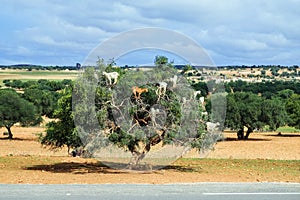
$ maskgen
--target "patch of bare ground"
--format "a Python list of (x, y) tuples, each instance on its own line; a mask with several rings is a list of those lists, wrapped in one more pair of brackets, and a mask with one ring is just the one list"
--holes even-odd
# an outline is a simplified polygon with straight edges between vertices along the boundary
[(248, 141), (237, 141), (235, 133), (225, 133), (226, 140), (216, 143), (214, 151), (210, 152), (204, 159), (198, 159), (199, 155), (194, 151), (189, 152), (185, 157), (160, 170), (151, 172), (131, 172), (112, 169), (105, 166), (98, 160), (66, 156), (68, 150), (64, 149), (54, 152), (44, 149), (37, 140), (37, 134), (44, 131), (44, 128), (39, 127), (27, 128), (13, 127), (13, 131), (15, 140), (9, 141), (2, 133), (5, 129), (0, 129), (0, 183), (18, 183), (49, 184), (56, 183), (60, 184), (71, 183), (150, 183), (154, 184), (165, 183), (196, 182), (260, 182), (264, 181), (273, 182), (300, 182), (300, 133), (286, 134), (279, 136), (275, 133), (253, 133)]
[[(225, 138), (224, 141), (221, 141), (216, 144), (213, 151), (209, 152), (208, 155), (204, 155), (208, 158), (218, 158), (228, 159), (226, 158), (235, 159), (263, 159), (286, 160), (300, 160), (300, 133), (284, 133), (280, 136), (275, 132), (255, 132), (250, 135), (248, 140), (237, 140), (236, 133), (232, 132), (225, 132), (224, 134)], [(192, 151), (185, 155), (185, 157), (193, 157), (197, 156), (197, 151)]]
[(57, 151), (50, 151), (49, 148), (42, 147), (38, 140), (38, 134), (39, 134), (45, 131), (45, 128), (41, 127), (27, 127), (29, 128), (13, 126), (15, 127), (12, 127), (12, 132), (14, 136), (14, 140), (8, 140), (6, 134), (5, 136), (6, 129), (4, 128), (0, 128), (0, 156), (8, 156), (6, 155), (15, 156), (26, 156), (30, 155), (47, 156), (67, 156), (67, 150), (66, 148), (55, 150)]

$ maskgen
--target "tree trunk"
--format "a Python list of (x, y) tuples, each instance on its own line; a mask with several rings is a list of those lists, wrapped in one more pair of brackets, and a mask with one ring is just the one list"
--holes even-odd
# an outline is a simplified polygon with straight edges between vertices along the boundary
[(129, 167), (130, 170), (138, 170), (145, 171), (152, 170), (152, 168), (151, 166), (147, 164), (143, 165), (140, 164), (140, 161), (144, 159), (146, 155), (150, 150), (151, 147), (150, 144), (147, 144), (143, 149), (141, 152), (137, 150), (132, 151), (132, 157), (128, 167)]
[(248, 129), (246, 133), (246, 135), (244, 139), (247, 140), (251, 132), (252, 134), (253, 130), (251, 127), (248, 127)]
[(131, 151), (132, 153), (132, 157), (128, 167), (129, 167), (130, 170), (135, 169), (133, 170), (138, 170), (147, 171), (152, 170), (152, 166), (149, 164), (142, 165), (141, 166), (140, 161), (144, 159), (147, 153), (150, 151), (152, 145), (153, 146), (154, 146), (160, 143), (164, 138), (165, 134), (165, 130), (161, 129), (163, 130), (160, 130), (156, 131), (156, 134), (150, 138), (149, 139), (149, 143), (145, 144), (145, 145), (140, 152), (139, 149), (135, 149), (138, 147), (136, 147)]
[(131, 165), (136, 166), (138, 166), (141, 160), (146, 156), (146, 152), (135, 152), (133, 153), (132, 154), (132, 158)]
[(237, 132), (238, 141), (239, 140), (243, 140), (244, 138), (244, 132), (243, 128), (241, 129)]
[(8, 131), (8, 139), (11, 140), (13, 139), (13, 135), (11, 131), (11, 127), (10, 126), (6, 126), (6, 127)]

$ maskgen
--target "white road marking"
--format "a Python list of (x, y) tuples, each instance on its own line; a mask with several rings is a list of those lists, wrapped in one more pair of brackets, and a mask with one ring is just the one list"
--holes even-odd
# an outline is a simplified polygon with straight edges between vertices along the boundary
[(225, 195), (223, 196), (230, 195), (300, 195), (300, 193), (269, 193), (264, 192), (260, 193), (201, 193), (204, 195), (218, 196)]

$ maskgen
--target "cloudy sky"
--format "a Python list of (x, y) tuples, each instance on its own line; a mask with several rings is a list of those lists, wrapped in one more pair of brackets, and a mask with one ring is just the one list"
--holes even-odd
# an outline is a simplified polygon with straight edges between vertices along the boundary
[[(183, 0), (149, 0), (145, 1), (129, 0), (74, 0), (70, 1), (54, 0), (1, 0), (0, 23), (1, 27), (0, 38), (0, 64), (13, 64), (24, 63), (48, 65), (74, 65), (78, 62), (82, 63), (95, 47), (110, 38), (130, 30), (151, 27), (161, 28), (176, 31), (190, 38), (203, 47), (216, 65), (256, 65), (263, 64), (300, 65), (300, 0)], [(138, 51), (135, 56), (132, 52), (127, 58), (137, 59), (144, 56)]]

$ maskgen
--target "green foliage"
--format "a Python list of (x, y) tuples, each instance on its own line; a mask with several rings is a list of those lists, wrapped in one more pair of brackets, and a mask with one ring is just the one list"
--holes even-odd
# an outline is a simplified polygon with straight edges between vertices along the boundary
[(193, 67), (192, 66), (188, 64), (188, 65), (185, 66), (182, 71), (182, 74), (184, 74), (188, 71), (193, 70)]
[(8, 89), (4, 89), (6, 90), (0, 90), (0, 127), (6, 127), (8, 131), (9, 135), (9, 138), (12, 139), (13, 135), (10, 129), (15, 123), (20, 122), (23, 126), (33, 125), (39, 122), (40, 122), (41, 119), (36, 110), (35, 106), (31, 103), (20, 97), (20, 96), (16, 91)]
[(156, 56), (154, 62), (156, 66), (161, 66), (169, 64), (168, 63), (168, 58), (164, 56)]
[[(269, 97), (276, 94), (281, 91), (286, 90), (292, 91), (295, 93), (300, 94), (300, 82), (298, 81), (288, 81), (276, 80), (261, 82), (257, 82), (253, 83), (240, 80), (236, 81), (231, 81), (227, 83), (226, 82), (225, 89), (226, 87), (226, 92), (230, 93), (231, 92), (231, 88), (236, 92), (242, 92), (242, 91), (246, 92), (250, 92), (256, 94), (261, 93), (263, 97), (264, 96), (269, 96)], [(265, 95), (265, 93), (268, 93), (273, 95)]]
[(227, 106), (226, 113), (225, 126), (235, 130), (241, 128), (241, 116), (238, 103), (236, 102), (234, 94), (231, 94), (231, 93), (227, 95)]
[(233, 94), (229, 94), (227, 100), (227, 113), (225, 123), (226, 126), (233, 129), (239, 129), (238, 135), (239, 139), (244, 139), (244, 135), (243, 130), (244, 126), (248, 128), (247, 135), (246, 133), (245, 139), (247, 139), (250, 133), (256, 128), (261, 128), (263, 124), (260, 119), (261, 119), (262, 109), (262, 98), (257, 95), (250, 93), (242, 92), (238, 92)]
[(9, 87), (23, 90), (22, 98), (23, 98), (31, 102), (37, 107), (37, 111), (38, 111), (40, 115), (44, 115), (51, 118), (53, 117), (53, 113), (57, 106), (57, 100), (59, 99), (60, 95), (59, 91), (66, 87), (67, 86), (72, 84), (71, 80), (64, 79), (63, 81), (52, 81), (44, 79), (41, 79), (36, 81), (32, 80), (27, 81), (15, 80), (5, 80), (4, 83), (6, 87)]
[(52, 91), (54, 91), (52, 92), (61, 90), (67, 86), (71, 84), (71, 80), (65, 79), (62, 81), (55, 81), (44, 79), (40, 79), (36, 81), (36, 80), (23, 81), (19, 80), (5, 80), (4, 83), (6, 87), (9, 87), (19, 89), (35, 89)]
[(51, 118), (55, 117), (53, 115), (54, 110), (57, 108), (57, 101), (59, 97), (59, 94), (45, 90), (35, 89), (25, 89), (23, 94), (22, 97), (31, 102), (36, 106), (38, 111), (41, 114), (39, 115), (44, 115)]
[(294, 126), (299, 129), (300, 129), (300, 95), (298, 94), (292, 94), (290, 98), (287, 100), (286, 105), (286, 110), (288, 114), (289, 118), (289, 124), (290, 126)]
[(262, 103), (262, 113), (261, 120), (269, 126), (269, 130), (274, 131), (279, 128), (279, 127), (284, 125), (287, 121), (287, 115), (284, 104), (279, 98), (273, 98), (271, 99), (264, 99)]
[[(287, 115), (284, 104), (283, 100), (279, 98), (266, 99), (257, 95), (247, 92), (235, 92), (237, 93), (227, 95), (227, 113), (225, 123), (226, 126), (233, 129), (238, 130), (239, 139), (243, 139), (247, 139), (250, 133), (255, 129), (259, 129), (265, 126), (269, 126), (269, 130), (275, 131), (274, 130), (287, 123)], [(247, 135), (244, 137), (243, 128), (248, 127)]]
[(81, 146), (82, 144), (77, 131), (75, 128), (72, 110), (72, 87), (67, 87), (62, 92), (62, 97), (58, 101), (58, 108), (54, 111), (54, 116), (57, 120), (51, 122), (47, 124), (46, 129), (46, 135), (40, 135), (40, 141), (42, 145), (47, 145), (54, 149), (63, 147), (65, 144), (68, 148), (68, 152), (71, 148), (75, 148)]
[(208, 88), (207, 83), (203, 82), (200, 82), (192, 84), (192, 88), (197, 91), (201, 91), (201, 95), (205, 97), (206, 96), (208, 95)]
[(285, 90), (278, 91), (276, 95), (277, 96), (281, 99), (284, 100), (286, 100), (291, 97), (294, 93), (294, 91), (290, 89), (283, 89)]

